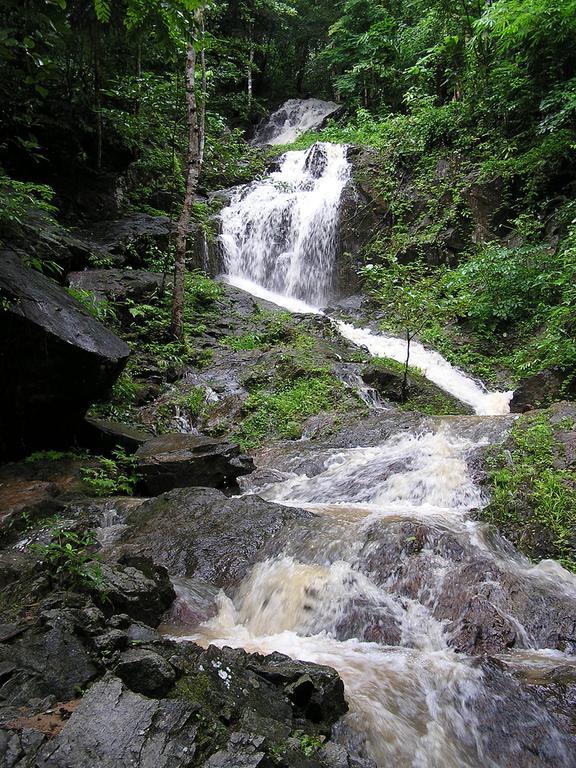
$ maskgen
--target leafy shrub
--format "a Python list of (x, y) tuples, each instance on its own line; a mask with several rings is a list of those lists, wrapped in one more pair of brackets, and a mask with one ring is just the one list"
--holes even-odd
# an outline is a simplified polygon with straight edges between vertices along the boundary
[(575, 537), (576, 533), (576, 490), (571, 470), (557, 467), (557, 459), (562, 456), (563, 448), (555, 439), (553, 428), (545, 414), (522, 417), (513, 427), (509, 446), (489, 458), (489, 480), (492, 492), (491, 500), (484, 512), (484, 517), (498, 526), (531, 558), (552, 557), (559, 560), (565, 567), (576, 571)]
[(46, 185), (20, 181), (10, 178), (0, 167), (0, 239), (11, 236), (25, 224), (27, 216), (34, 210), (41, 210), (49, 214), (53, 213), (57, 210), (52, 204), (54, 193), (51, 187)]
[(93, 292), (88, 290), (72, 287), (68, 287), (66, 290), (72, 297), (82, 305), (84, 309), (101, 322), (105, 323), (107, 322), (111, 323), (117, 320), (115, 311), (107, 299), (98, 299)]
[(41, 558), (47, 567), (50, 578), (60, 587), (74, 588), (85, 587), (100, 584), (102, 577), (97, 556), (92, 552), (96, 541), (94, 533), (90, 531), (83, 534), (76, 531), (67, 529), (59, 525), (55, 525), (50, 530), (51, 541), (44, 545), (36, 544), (31, 547)]
[(244, 405), (244, 412), (247, 414), (236, 433), (236, 437), (245, 449), (257, 447), (267, 436), (294, 439), (301, 437), (301, 424), (305, 419), (322, 411), (337, 408), (342, 392), (342, 386), (339, 380), (326, 376), (312, 378), (302, 378), (275, 392), (268, 392), (261, 390), (251, 393)]
[(90, 492), (95, 496), (124, 495), (133, 495), (138, 481), (138, 477), (136, 469), (137, 461), (135, 457), (126, 453), (124, 449), (118, 447), (112, 453), (112, 457), (97, 457), (99, 467), (92, 467), (82, 468), (81, 472), (83, 480)]

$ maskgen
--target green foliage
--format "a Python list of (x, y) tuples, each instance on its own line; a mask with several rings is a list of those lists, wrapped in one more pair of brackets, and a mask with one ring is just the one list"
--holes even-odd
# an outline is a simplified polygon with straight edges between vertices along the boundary
[(77, 301), (95, 318), (104, 323), (114, 323), (117, 319), (115, 311), (108, 300), (104, 298), (100, 299), (91, 291), (80, 288), (68, 287), (67, 292)]
[(545, 414), (522, 417), (513, 427), (510, 440), (510, 446), (498, 452), (489, 459), (489, 480), (492, 492), (490, 503), (484, 512), (484, 517), (499, 526), (525, 553), (534, 558), (551, 557), (560, 561), (565, 567), (576, 571), (575, 537), (576, 533), (576, 491), (571, 470), (558, 465), (558, 458), (562, 458), (563, 446), (555, 440), (554, 429)]
[(103, 581), (97, 555), (94, 554), (95, 536), (92, 531), (84, 533), (64, 528), (60, 525), (54, 525), (50, 530), (50, 542), (44, 545), (38, 544), (31, 545), (31, 549), (40, 557), (47, 568), (50, 578), (60, 587), (74, 589), (98, 585)]
[(8, 176), (0, 167), (0, 241), (16, 233), (25, 224), (30, 213), (39, 210), (49, 214), (55, 213), (56, 209), (53, 203), (54, 192), (49, 185), (18, 181)]
[(135, 457), (126, 453), (123, 448), (117, 447), (112, 453), (112, 457), (97, 456), (98, 466), (82, 468), (81, 472), (83, 480), (90, 493), (96, 496), (125, 495), (132, 495), (138, 482), (137, 461)]
[(47, 450), (30, 453), (25, 459), (25, 463), (31, 464), (44, 461), (56, 462), (61, 460), (76, 459), (80, 458), (83, 454), (77, 452), (71, 451)]
[(322, 411), (334, 409), (339, 406), (343, 388), (341, 383), (333, 377), (326, 375), (316, 377), (299, 379), (274, 392), (261, 390), (251, 393), (243, 406), (245, 416), (234, 436), (245, 450), (257, 447), (268, 437), (279, 437), (287, 439), (298, 439), (301, 435), (301, 425), (305, 419)]

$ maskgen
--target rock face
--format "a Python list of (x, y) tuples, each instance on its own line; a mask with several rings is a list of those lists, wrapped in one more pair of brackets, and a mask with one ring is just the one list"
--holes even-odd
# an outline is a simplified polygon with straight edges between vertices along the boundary
[(146, 490), (149, 494), (156, 495), (177, 488), (196, 486), (223, 488), (234, 487), (238, 477), (248, 474), (254, 469), (252, 460), (246, 456), (242, 455), (238, 446), (229, 442), (198, 436), (183, 434), (169, 434), (155, 437), (149, 440), (137, 450), (138, 467)]
[(164, 612), (168, 609), (177, 596), (168, 576), (166, 569), (161, 566), (156, 566), (148, 559), (143, 557), (123, 558), (119, 565), (112, 566), (105, 564), (101, 565), (102, 580), (93, 590), (94, 597), (106, 614), (112, 612), (126, 614), (131, 618), (155, 626)]
[(545, 407), (558, 400), (561, 399), (561, 393), (564, 377), (558, 372), (548, 369), (523, 379), (515, 391), (510, 406), (512, 413), (522, 413), (536, 408)]
[(128, 527), (118, 542), (114, 551), (151, 557), (155, 563), (164, 565), (173, 576), (195, 576), (220, 588), (235, 585), (243, 578), (250, 566), (263, 557), (263, 550), (274, 553), (275, 543), (282, 533), (314, 517), (311, 513), (267, 502), (256, 496), (241, 498), (228, 498), (215, 489), (198, 488), (174, 490), (143, 504), (127, 516)]
[(88, 313), (62, 289), (40, 273), (24, 267), (18, 258), (6, 252), (0, 254), (0, 294), (7, 304), (0, 318), (0, 364), (2, 368), (2, 400), (0, 404), (0, 456), (11, 457), (44, 446), (52, 448), (68, 443), (90, 404), (95, 400), (104, 397), (127, 361), (130, 351), (128, 346)]
[(162, 274), (133, 269), (95, 269), (69, 273), (67, 277), (68, 284), (74, 288), (90, 291), (98, 298), (105, 298), (116, 302), (130, 298), (138, 303), (149, 298), (153, 293), (160, 290), (164, 283)]
[(172, 226), (167, 216), (153, 216), (141, 213), (119, 219), (98, 222), (84, 229), (80, 229), (74, 232), (75, 237), (99, 260), (109, 265), (113, 264), (119, 266), (126, 263), (137, 267), (141, 265), (144, 253), (153, 245), (163, 249), (168, 245), (170, 236), (172, 232)]
[[(56, 738), (45, 744), (36, 758), (38, 768), (82, 768), (97, 765), (103, 768), (179, 768), (183, 766), (269, 766), (313, 768), (337, 768), (337, 763), (307, 756), (296, 739), (289, 739), (293, 731), (309, 734), (309, 738), (330, 734), (331, 726), (347, 709), (342, 681), (333, 670), (318, 665), (295, 662), (278, 654), (267, 656), (211, 647), (206, 651), (192, 645), (180, 649), (172, 648), (172, 665), (151, 649), (136, 649), (125, 652), (116, 668), (116, 674), (109, 674), (91, 688)], [(169, 692), (170, 698), (147, 698), (138, 692), (144, 681), (156, 680), (159, 668), (163, 670), (163, 688), (167, 693), (177, 674), (179, 679)], [(340, 748), (346, 759), (345, 765), (371, 766), (371, 762), (348, 763), (348, 753)], [(158, 648), (165, 654), (171, 651), (166, 643)]]

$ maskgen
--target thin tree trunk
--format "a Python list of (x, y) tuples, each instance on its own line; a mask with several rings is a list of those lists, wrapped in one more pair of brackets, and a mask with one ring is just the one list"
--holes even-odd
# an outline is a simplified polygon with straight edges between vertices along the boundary
[(406, 334), (407, 348), (407, 352), (404, 367), (404, 372), (402, 384), (402, 391), (401, 395), (403, 404), (407, 402), (408, 396), (408, 386), (409, 364), (410, 354), (411, 340), (412, 338), (410, 333), (407, 329)]
[(98, 29), (94, 29), (93, 45), (94, 45), (93, 61), (94, 91), (94, 104), (96, 116), (96, 167), (99, 172), (102, 167), (102, 156), (103, 134), (101, 99), (101, 81), (100, 58), (100, 38)]
[(204, 37), (205, 33), (203, 13), (199, 13), (199, 22), (201, 37), (200, 64), (201, 68), (201, 97), (199, 115), (199, 167), (201, 168), (203, 163), (205, 146), (206, 105), (207, 97), (207, 79), (206, 66), (205, 43)]
[(249, 57), (247, 73), (247, 105), (248, 113), (251, 112), (253, 96), (253, 76), (254, 54), (255, 56), (253, 37), (253, 31), (252, 26), (250, 26), (249, 37)]
[(175, 246), (174, 286), (172, 308), (172, 332), (176, 338), (182, 339), (184, 334), (183, 322), (186, 256), (187, 240), (194, 197), (197, 188), (200, 170), (200, 141), (195, 87), (196, 53), (193, 40), (188, 46), (186, 69), (186, 95), (189, 133), (185, 193), (183, 205), (177, 227)]

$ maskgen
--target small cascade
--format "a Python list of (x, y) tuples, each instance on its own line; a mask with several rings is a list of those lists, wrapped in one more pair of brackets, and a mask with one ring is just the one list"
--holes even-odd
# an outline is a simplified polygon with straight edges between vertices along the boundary
[(339, 109), (339, 105), (333, 102), (329, 102), (316, 99), (291, 99), (286, 102), (276, 111), (260, 123), (252, 140), (253, 146), (277, 145), (288, 144), (294, 141), (305, 132), (319, 127), (328, 117)]
[[(470, 470), (470, 459), (483, 443), (452, 431), (447, 421), (422, 432), (401, 432), (375, 446), (320, 450), (306, 471), (277, 472), (251, 492), (282, 505), (312, 510), (308, 535), (287, 539), (277, 555), (255, 565), (231, 594), (219, 593), (214, 614), (209, 600), (188, 628), (174, 627), (176, 639), (269, 653), (279, 651), (295, 658), (333, 666), (344, 680), (350, 710), (333, 735), (343, 743), (375, 761), (379, 768), (490, 768), (528, 764), (537, 768), (576, 768), (572, 736), (558, 730), (544, 703), (524, 692), (514, 675), (542, 677), (558, 663), (576, 666), (576, 659), (558, 651), (555, 637), (568, 638), (576, 604), (576, 577), (550, 561), (532, 565), (496, 533), (477, 521), (476, 511), (487, 503)], [(288, 152), (269, 178), (238, 189), (222, 216), (222, 241), (228, 282), (295, 312), (322, 313), (330, 296), (332, 267), (336, 253), (339, 201), (350, 174), (345, 147), (319, 143), (306, 152)], [(415, 342), (409, 360), (433, 382), (486, 416), (508, 413), (511, 393), (492, 393), (432, 351)], [(405, 341), (333, 320), (341, 335), (375, 355), (405, 361)], [(180, 618), (186, 625), (187, 595), (197, 604), (198, 585), (179, 586)], [(265, 140), (285, 140), (291, 129), (278, 114), (271, 121), (276, 127)], [(484, 658), (494, 654), (490, 642), (503, 651), (497, 664)], [(536, 742), (528, 737), (537, 729)]]
[[(283, 554), (255, 565), (231, 597), (221, 592), (217, 598), (218, 613), (178, 639), (267, 653), (278, 651), (295, 658), (335, 667), (344, 681), (350, 708), (338, 737), (348, 747), (360, 745), (379, 767), (421, 768), (500, 768), (519, 751), (524, 729), (537, 725), (547, 731), (547, 763), (535, 761), (533, 766), (575, 766), (569, 746), (544, 709), (519, 698), (514, 705), (515, 732), (507, 735), (505, 755), (501, 759), (492, 742), (494, 719), (509, 695), (520, 696), (504, 679), (487, 673), (480, 662), (452, 649), (455, 627), (437, 613), (461, 578), (462, 568), (484, 562), (496, 611), (515, 629), (515, 648), (504, 657), (509, 669), (539, 675), (548, 663), (576, 664), (576, 659), (547, 649), (536, 632), (541, 622), (507, 597), (499, 582), (511, 581), (538, 601), (538, 595), (570, 594), (576, 607), (576, 578), (556, 564), (554, 579), (544, 580), (539, 572), (498, 537), (484, 535), (482, 526), (469, 515), (486, 501), (470, 474), (467, 461), (478, 445), (443, 428), (422, 434), (400, 433), (376, 447), (331, 451), (314, 477), (303, 474), (257, 489), (257, 494), (280, 503), (307, 508), (317, 513), (319, 522), (311, 535), (288, 543)], [(397, 551), (387, 573), (381, 570), (390, 549)], [(425, 534), (421, 542), (411, 533), (414, 520)], [(482, 590), (482, 584), (474, 584), (472, 594)]]
[[(339, 209), (342, 192), (352, 176), (346, 146), (318, 142), (308, 150), (287, 152), (280, 160), (280, 167), (265, 179), (237, 189), (229, 206), (221, 212), (221, 241), (225, 278), (229, 283), (258, 297), (298, 313), (321, 313), (331, 297), (333, 265), (337, 254)], [(455, 368), (439, 354), (413, 341), (411, 348), (410, 363), (422, 370), (427, 378), (474, 409), (478, 415), (508, 414), (512, 392), (488, 392), (482, 384)], [(339, 321), (334, 321), (336, 328), (344, 337), (375, 355), (404, 362), (406, 355), (406, 341), (389, 335), (376, 333)], [(365, 393), (369, 402), (373, 393)]]
[[(410, 365), (420, 369), (427, 378), (441, 388), (472, 407), (477, 415), (500, 415), (509, 413), (509, 407), (513, 392), (488, 392), (485, 387), (453, 366), (437, 352), (427, 349), (420, 343), (412, 341), (410, 348)], [(376, 334), (367, 329), (361, 329), (347, 323), (336, 322), (338, 329), (343, 336), (358, 345), (366, 348), (373, 356), (390, 358), (402, 363), (406, 360), (407, 344), (405, 340), (384, 334)]]
[(280, 168), (267, 179), (238, 189), (228, 207), (222, 211), (221, 243), (223, 248), (225, 273), (232, 284), (248, 280), (269, 292), (319, 307), (325, 304), (330, 294), (333, 264), (336, 253), (338, 214), (340, 197), (350, 175), (350, 167), (346, 157), (346, 147), (323, 143), (314, 145), (308, 152), (288, 152), (282, 158)]

